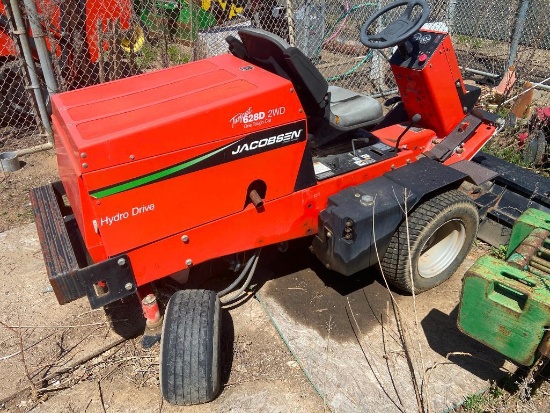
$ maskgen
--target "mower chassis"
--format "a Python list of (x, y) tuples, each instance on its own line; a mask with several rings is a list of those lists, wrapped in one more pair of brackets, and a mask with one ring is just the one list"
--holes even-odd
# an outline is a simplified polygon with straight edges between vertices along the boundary
[[(98, 308), (136, 293), (140, 284), (146, 293), (138, 294), (145, 297), (148, 291), (148, 282), (138, 283), (132, 265), (130, 254), (121, 254), (96, 263), (92, 263), (70, 206), (64, 203), (65, 191), (60, 181), (31, 190), (31, 201), (49, 280), (60, 304), (64, 304), (85, 296), (89, 299), (92, 308)], [(442, 187), (459, 184), (467, 176), (460, 173), (465, 167), (471, 171), (477, 166), (484, 166), (482, 173), (487, 173), (487, 167), (495, 170), (487, 189), (472, 196), (480, 211), (481, 222), (478, 237), (495, 246), (507, 243), (511, 229), (517, 217), (528, 208), (534, 208), (550, 213), (550, 205), (548, 195), (550, 191), (550, 184), (537, 175), (487, 154), (481, 152), (470, 162), (460, 163), (448, 168), (443, 165), (436, 168), (431, 174), (444, 173), (448, 178), (442, 180), (438, 186), (430, 189), (428, 193)], [(407, 175), (417, 176), (422, 168), (422, 162), (416, 162), (398, 169), (393, 185)], [(313, 235), (319, 229), (315, 227), (319, 210), (308, 203), (305, 208), (314, 210), (304, 232), (303, 236)], [(245, 211), (234, 219), (243, 224), (253, 218)], [(109, 283), (109, 290), (105, 292), (97, 289), (98, 282)], [(293, 205), (292, 198), (278, 201), (289, 207)], [(385, 177), (369, 181), (380, 187)], [(280, 237), (281, 242), (289, 239), (283, 233)], [(225, 226), (224, 219), (215, 226)], [(484, 179), (474, 175), (473, 180)], [(249, 210), (257, 215), (257, 211), (253, 208)], [(327, 184), (334, 180), (326, 180)], [(392, 226), (398, 226), (397, 221)], [(180, 241), (180, 235), (175, 236)], [(394, 175), (391, 171), (388, 176)], [(147, 249), (152, 246), (143, 246)]]

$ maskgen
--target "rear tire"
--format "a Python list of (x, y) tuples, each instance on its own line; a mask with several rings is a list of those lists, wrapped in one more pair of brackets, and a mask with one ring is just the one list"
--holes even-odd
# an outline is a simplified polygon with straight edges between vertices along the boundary
[(206, 290), (183, 290), (175, 293), (171, 298), (166, 309), (161, 341), (160, 358), (160, 386), (163, 397), (170, 403), (178, 405), (189, 405), (203, 403), (211, 401), (217, 396), (220, 388), (220, 335), (221, 328), (220, 315), (220, 302), (215, 292)]
[(470, 198), (461, 192), (453, 190), (438, 195), (422, 204), (411, 213), (408, 219), (409, 229), (410, 251), (411, 256), (409, 261), (409, 249), (407, 245), (407, 221), (403, 222), (393, 236), (381, 263), (384, 275), (390, 283), (403, 290), (412, 293), (414, 284), (414, 292), (419, 293), (430, 289), (442, 283), (452, 276), (467, 255), (476, 237), (479, 223), (479, 217), (477, 208)]

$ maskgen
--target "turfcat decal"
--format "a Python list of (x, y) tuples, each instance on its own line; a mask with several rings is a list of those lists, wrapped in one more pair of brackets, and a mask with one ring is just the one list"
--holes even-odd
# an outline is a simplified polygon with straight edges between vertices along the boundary
[(92, 191), (90, 195), (94, 198), (98, 199), (161, 181), (219, 165), (272, 150), (306, 140), (305, 122), (301, 121), (287, 125), (281, 126), (247, 135), (236, 141), (204, 154), (166, 168), (107, 187)]

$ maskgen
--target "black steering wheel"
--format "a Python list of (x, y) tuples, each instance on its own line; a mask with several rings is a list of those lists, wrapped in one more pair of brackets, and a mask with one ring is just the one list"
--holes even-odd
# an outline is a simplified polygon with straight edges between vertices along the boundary
[[(366, 46), (373, 49), (381, 49), (397, 45), (403, 42), (409, 37), (419, 30), (421, 26), (425, 23), (429, 15), (429, 7), (425, 0), (399, 0), (379, 10), (366, 21), (361, 30), (360, 37), (362, 43)], [(394, 9), (403, 6), (407, 6), (405, 10), (397, 19), (390, 23), (382, 30), (378, 33), (374, 34), (368, 34), (368, 30), (373, 23), (379, 18)], [(411, 20), (413, 9), (417, 6), (421, 7), (422, 11), (414, 20)]]

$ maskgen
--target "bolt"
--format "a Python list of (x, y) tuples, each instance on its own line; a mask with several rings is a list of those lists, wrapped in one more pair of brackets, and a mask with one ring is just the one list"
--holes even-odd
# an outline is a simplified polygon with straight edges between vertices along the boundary
[(360, 198), (361, 196), (361, 194), (359, 193), (355, 193), (355, 197)]
[(87, 157), (87, 153), (83, 152), (82, 154), (81, 152), (81, 158), (86, 158)]
[(125, 285), (125, 289), (128, 291), (132, 290), (133, 288), (133, 284), (129, 282), (130, 283), (126, 283)]
[(88, 168), (88, 164), (87, 163), (83, 163), (82, 166), (84, 169), (87, 168)]
[(130, 160), (134, 160), (135, 159), (135, 155), (130, 155)]
[(370, 195), (363, 195), (361, 198), (360, 203), (365, 206), (370, 206), (374, 204), (374, 197)]
[(345, 227), (349, 227), (353, 226), (353, 221), (351, 220), (347, 220), (345, 224), (347, 226)]
[(186, 262), (185, 262), (188, 267), (192, 266), (193, 265), (193, 261), (191, 259), (187, 259)]
[(117, 260), (117, 264), (120, 266), (123, 266), (127, 263), (126, 262), (125, 258), (120, 258)]
[(329, 238), (333, 237), (332, 236), (332, 233), (329, 231), (326, 232), (326, 237)]
[(146, 305), (150, 305), (155, 303), (156, 302), (156, 298), (154, 294), (148, 294), (147, 296), (143, 298), (142, 303)]
[(303, 113), (303, 109), (300, 108), (299, 111), (299, 113)]
[(294, 93), (294, 88), (290, 88), (290, 93)]
[(187, 235), (183, 235), (181, 238), (182, 242), (187, 243), (189, 242), (189, 237)]

